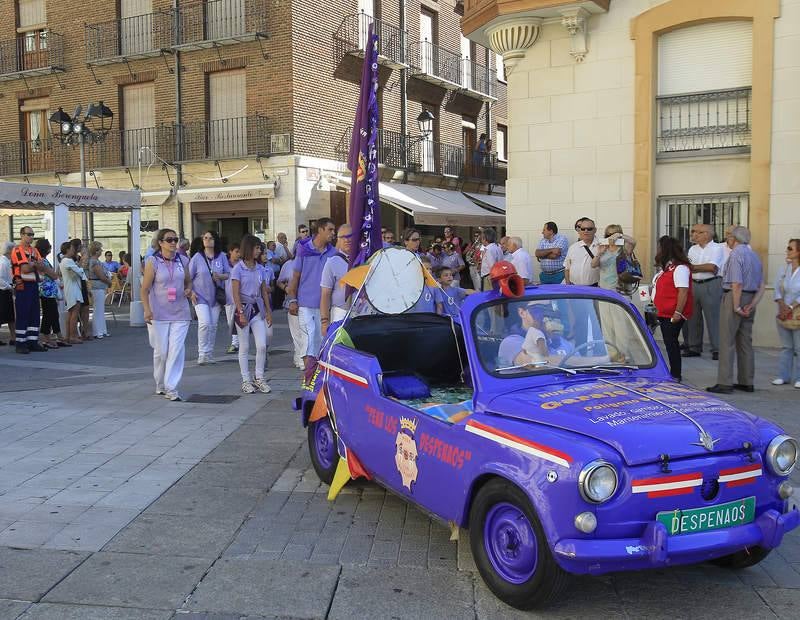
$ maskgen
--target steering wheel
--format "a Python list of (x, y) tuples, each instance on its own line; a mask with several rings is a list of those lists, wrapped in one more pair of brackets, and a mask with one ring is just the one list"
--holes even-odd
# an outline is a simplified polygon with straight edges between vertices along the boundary
[(619, 357), (624, 357), (618, 347), (612, 343), (604, 340), (590, 340), (575, 348), (573, 351), (565, 355), (558, 363), (559, 366), (563, 366), (565, 362), (577, 354), (588, 349), (590, 347), (596, 345), (604, 345), (613, 349)]

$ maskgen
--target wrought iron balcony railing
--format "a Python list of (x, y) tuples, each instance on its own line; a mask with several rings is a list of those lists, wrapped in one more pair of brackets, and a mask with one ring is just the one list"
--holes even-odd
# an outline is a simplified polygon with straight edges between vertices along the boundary
[(109, 132), (103, 140), (86, 146), (86, 164), (89, 169), (98, 169), (116, 167), (138, 167), (140, 149), (142, 165), (147, 167), (156, 161), (155, 155), (166, 161), (173, 161), (175, 150), (175, 133), (172, 124), (162, 124), (157, 126), (139, 129), (117, 130)]
[(496, 82), (496, 77), (487, 66), (467, 58), (462, 58), (461, 65), (461, 84), (468, 94), (475, 95), (484, 100), (493, 100), (497, 98), (494, 86)]
[[(466, 149), (462, 146), (433, 141), (384, 129), (379, 129), (377, 140), (377, 150), (379, 163), (385, 166), (411, 172), (444, 175), (470, 180), (481, 180), (495, 184), (505, 184), (505, 167), (498, 163), (496, 153), (487, 153)], [(343, 161), (347, 161), (352, 130), (348, 127), (335, 149), (337, 157)]]
[(124, 60), (156, 56), (173, 45), (174, 31), (174, 15), (172, 11), (160, 11), (141, 15), (86, 25), (85, 32), (87, 63), (97, 65), (107, 64)]
[(46, 74), (64, 70), (64, 54), (63, 35), (46, 29), (24, 33), (14, 38), (0, 42), (0, 80), (16, 79), (22, 77)]
[(5, 142), (0, 145), (0, 176), (5, 176), (25, 174), (32, 174), (40, 172), (52, 172), (56, 170), (55, 164), (57, 157), (54, 149), (59, 147), (50, 139), (43, 140)]
[(461, 77), (463, 59), (461, 55), (429, 41), (422, 41), (409, 44), (408, 49), (408, 56), (413, 75), (451, 90), (462, 88)]
[(406, 50), (407, 32), (388, 22), (368, 15), (362, 11), (357, 14), (347, 15), (333, 36), (337, 63), (347, 54), (362, 56), (367, 45), (369, 28), (371, 24), (378, 36), (378, 63), (395, 68), (403, 68), (407, 67)]
[(209, 0), (209, 1), (181, 6), (177, 9), (177, 40), (174, 46), (187, 49), (211, 47), (217, 44), (233, 43), (267, 37), (267, 18), (268, 3), (261, 0)]
[(254, 116), (188, 123), (175, 126), (177, 151), (176, 160), (181, 161), (232, 159), (251, 156), (265, 156), (277, 154), (287, 154), (292, 151), (291, 134), (271, 131), (269, 121), (266, 116)]
[(672, 96), (658, 97), (657, 153), (660, 158), (678, 155), (701, 155), (720, 149), (748, 152), (751, 144), (752, 96), (752, 88), (742, 88)]

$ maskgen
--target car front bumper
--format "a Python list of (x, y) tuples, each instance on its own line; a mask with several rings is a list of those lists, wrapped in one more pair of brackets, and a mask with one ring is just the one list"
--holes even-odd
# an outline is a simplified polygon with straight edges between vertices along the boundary
[(784, 534), (800, 525), (800, 511), (796, 507), (783, 514), (773, 509), (764, 512), (751, 523), (736, 527), (683, 535), (669, 536), (666, 528), (661, 522), (650, 522), (641, 538), (619, 539), (562, 539), (554, 547), (555, 560), (568, 572), (579, 574), (600, 574), (615, 571), (626, 571), (702, 562), (732, 553), (747, 547), (776, 548), (781, 542)]

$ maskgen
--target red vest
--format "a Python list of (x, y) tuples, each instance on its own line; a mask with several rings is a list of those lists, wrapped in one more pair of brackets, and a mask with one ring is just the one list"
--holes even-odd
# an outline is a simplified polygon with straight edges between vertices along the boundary
[[(678, 295), (678, 290), (674, 282), (674, 271), (678, 265), (673, 264), (669, 264), (664, 270), (657, 280), (655, 304), (658, 317), (667, 318), (671, 318), (676, 310)], [(693, 300), (692, 281), (690, 277), (687, 300), (682, 313), (688, 320), (691, 316), (693, 311)]]

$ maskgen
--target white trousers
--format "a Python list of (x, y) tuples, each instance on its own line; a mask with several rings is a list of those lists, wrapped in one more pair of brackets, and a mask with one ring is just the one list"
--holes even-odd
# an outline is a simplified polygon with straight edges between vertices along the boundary
[(288, 324), (293, 343), (294, 353), (294, 365), (302, 367), (303, 365), (303, 359), (307, 346), (306, 334), (300, 329), (299, 316), (288, 314)]
[(198, 320), (198, 356), (208, 356), (212, 355), (214, 347), (221, 308), (217, 303), (212, 306), (205, 304), (199, 304), (195, 306), (195, 310)]
[(237, 333), (234, 330), (234, 318), (236, 307), (234, 304), (227, 304), (225, 308), (229, 334), (231, 332), (231, 344), (238, 347), (239, 341)]
[(256, 347), (255, 376), (256, 379), (263, 379), (266, 365), (268, 338), (268, 330), (265, 320), (259, 316), (253, 319), (248, 326), (241, 328), (237, 323), (236, 328), (239, 339), (238, 359), (243, 382), (244, 381), (248, 382), (252, 380), (252, 376), (249, 371), (249, 364), (248, 359), (249, 351), (250, 333), (252, 332)]
[(300, 328), (307, 338), (305, 350), (302, 355), (317, 357), (321, 346), (321, 327), (320, 312), (319, 308), (301, 307), (298, 310)]
[(93, 336), (101, 336), (108, 332), (105, 317), (105, 289), (92, 289), (93, 305), (93, 310), (92, 333)]
[(154, 321), (147, 325), (150, 344), (153, 349), (154, 377), (156, 384), (156, 389), (161, 391), (172, 392), (176, 391), (184, 370), (185, 342), (186, 336), (188, 332), (190, 321)]

